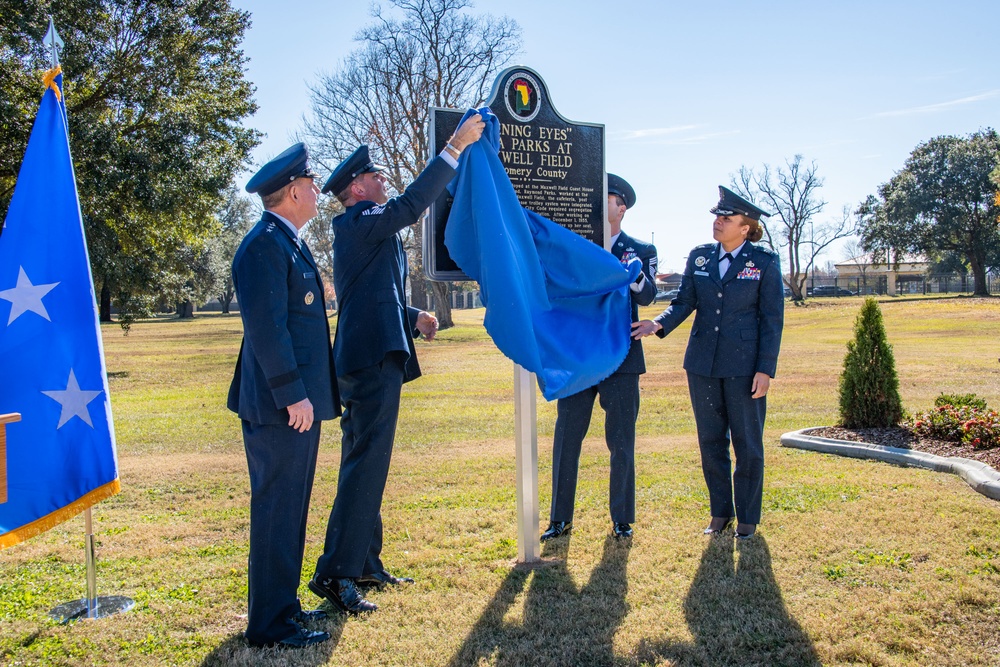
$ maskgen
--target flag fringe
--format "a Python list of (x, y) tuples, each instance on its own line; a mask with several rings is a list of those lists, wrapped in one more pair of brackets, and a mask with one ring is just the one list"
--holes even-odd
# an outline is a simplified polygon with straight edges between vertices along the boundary
[(116, 479), (93, 490), (69, 504), (49, 514), (9, 532), (0, 535), (0, 550), (10, 547), (49, 530), (59, 524), (75, 516), (89, 507), (120, 492), (121, 488), (120, 480)]
[(61, 66), (57, 65), (55, 67), (46, 71), (43, 78), (43, 82), (47, 88), (52, 88), (56, 96), (56, 100), (61, 100), (61, 92), (58, 86), (55, 82), (55, 78), (62, 72)]

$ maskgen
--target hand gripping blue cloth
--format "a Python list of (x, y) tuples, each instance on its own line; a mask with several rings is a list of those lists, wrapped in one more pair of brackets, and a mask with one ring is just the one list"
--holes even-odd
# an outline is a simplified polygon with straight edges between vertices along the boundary
[(535, 374), (545, 400), (561, 399), (593, 386), (613, 373), (622, 363), (629, 350), (631, 330), (629, 284), (637, 280), (642, 268), (638, 261), (624, 268), (610, 252), (532, 211), (522, 207), (498, 155), (500, 144), (500, 122), (488, 108), (468, 111), (462, 119), (479, 112), (487, 123), (481, 139), (463, 151), (456, 178), (447, 186), (455, 199), (446, 225), (445, 244), (453, 260), (469, 276), (479, 283), (482, 301), (486, 308), (485, 328), (499, 349), (510, 359)]

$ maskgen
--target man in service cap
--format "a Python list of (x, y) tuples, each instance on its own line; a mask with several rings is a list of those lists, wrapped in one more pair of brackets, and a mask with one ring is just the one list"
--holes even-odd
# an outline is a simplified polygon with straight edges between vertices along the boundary
[(334, 194), (346, 210), (333, 219), (334, 280), (339, 308), (334, 354), (344, 411), (342, 419), (342, 454), (337, 493), (329, 519), (324, 550), (309, 586), (312, 591), (350, 614), (376, 611), (376, 606), (365, 598), (357, 587), (395, 585), (411, 580), (390, 575), (380, 559), (382, 543), (381, 501), (387, 478), (398, 414), (401, 385), (420, 376), (413, 339), (422, 334), (430, 341), (437, 331), (437, 320), (431, 314), (406, 305), (407, 258), (399, 232), (414, 222), (455, 176), (461, 151), (480, 138), (485, 124), (478, 114), (469, 117), (455, 132), (440, 155), (435, 157), (400, 196), (389, 199), (384, 169), (372, 160), (367, 146), (362, 145), (333, 171), (322, 190)]
[(245, 637), (252, 646), (304, 647), (331, 638), (328, 633), (307, 630), (301, 623), (326, 617), (323, 611), (303, 611), (296, 594), (300, 583), (308, 508), (317, 456), (321, 422), (340, 415), (340, 405), (322, 282), (310, 252), (298, 235), (303, 226), (318, 213), (316, 175), (309, 167), (307, 146), (299, 142), (264, 165), (249, 181), (245, 190), (260, 195), (265, 211), (240, 244), (233, 261), (233, 278), (245, 334), (228, 398), (228, 407), (241, 417), (251, 485), (249, 577), (249, 612)]
[[(606, 414), (605, 428), (606, 442), (611, 455), (610, 464), (609, 504), (613, 537), (624, 540), (632, 536), (632, 524), (635, 520), (635, 472), (634, 467), (635, 427), (639, 406), (639, 375), (646, 372), (641, 341), (632, 339), (629, 351), (619, 368), (610, 376), (596, 385), (571, 396), (558, 400), (553, 452), (553, 486), (549, 528), (540, 536), (543, 542), (571, 531), (581, 448), (590, 424), (595, 398), (600, 394), (600, 403)], [(608, 212), (612, 253), (625, 265), (635, 261), (642, 261), (642, 272), (636, 282), (630, 286), (632, 323), (638, 321), (638, 306), (651, 304), (656, 296), (655, 281), (657, 252), (654, 246), (634, 239), (620, 229), (626, 210), (635, 205), (636, 195), (630, 183), (610, 172), (607, 176)]]

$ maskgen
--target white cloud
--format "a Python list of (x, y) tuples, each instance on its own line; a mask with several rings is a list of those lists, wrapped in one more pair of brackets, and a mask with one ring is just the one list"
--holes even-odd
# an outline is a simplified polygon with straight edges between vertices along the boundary
[(657, 138), (690, 131), (702, 127), (699, 125), (680, 125), (676, 126), (663, 128), (649, 128), (636, 130), (615, 132), (615, 138), (626, 141), (637, 139), (642, 139)]
[(903, 109), (877, 113), (869, 118), (897, 117), (904, 116), (927, 113), (934, 113), (949, 110), (957, 107), (975, 103), (1000, 96), (1000, 90), (993, 90), (981, 94), (962, 98), (945, 102)]
[(703, 132), (699, 134), (689, 134), (694, 130), (706, 127), (705, 125), (684, 125), (662, 128), (650, 128), (612, 133), (611, 138), (621, 141), (643, 140), (648, 143), (659, 145), (690, 145), (703, 143), (711, 139), (738, 134), (739, 130), (712, 132)]

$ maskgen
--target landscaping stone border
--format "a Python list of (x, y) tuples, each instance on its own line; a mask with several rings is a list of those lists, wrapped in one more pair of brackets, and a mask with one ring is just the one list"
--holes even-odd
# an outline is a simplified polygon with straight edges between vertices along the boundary
[(804, 432), (820, 426), (807, 428), (783, 434), (780, 439), (782, 446), (857, 458), (872, 459), (907, 467), (915, 467), (956, 474), (964, 480), (976, 491), (994, 500), (1000, 500), (1000, 472), (981, 462), (958, 457), (944, 457), (908, 449), (883, 446), (868, 443), (847, 441), (808, 435)]

